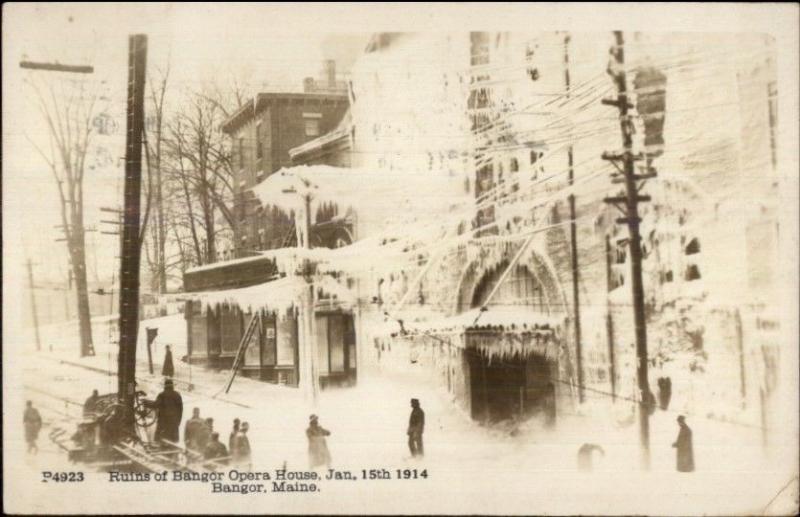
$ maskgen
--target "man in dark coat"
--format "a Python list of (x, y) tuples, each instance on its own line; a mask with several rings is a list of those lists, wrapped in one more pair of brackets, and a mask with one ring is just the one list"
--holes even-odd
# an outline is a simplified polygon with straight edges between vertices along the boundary
[(680, 472), (690, 472), (694, 471), (694, 463), (692, 439), (692, 431), (685, 422), (685, 417), (682, 415), (677, 418), (680, 429), (676, 442), (672, 446), (677, 449), (677, 470)]
[(162, 370), (162, 376), (170, 378), (174, 376), (174, 365), (171, 351), (169, 345), (167, 345)]
[(240, 428), (240, 422), (241, 422), (239, 418), (235, 418), (233, 421), (233, 427), (232, 431), (229, 436), (228, 449), (232, 451), (234, 446), (234, 440)]
[(27, 401), (23, 419), (25, 433), (25, 437), (27, 444), (27, 453), (38, 452), (38, 448), (36, 441), (42, 426), (42, 419), (37, 409), (34, 408), (31, 401)]
[(91, 396), (87, 398), (84, 404), (83, 409), (83, 413), (84, 417), (88, 417), (94, 415), (97, 409), (97, 404), (99, 397), (98, 390), (94, 389)]
[(213, 432), (213, 418), (206, 418), (203, 422), (201, 426), (199, 426), (193, 437), (196, 451), (202, 454), (211, 439), (211, 436)]
[(412, 456), (424, 456), (423, 441), (422, 436), (424, 431), (425, 417), (424, 411), (422, 410), (418, 399), (412, 398), (411, 403), (412, 410), (410, 415), (409, 424), (407, 432), (408, 436), (408, 445)]
[(155, 434), (155, 440), (165, 440), (177, 443), (179, 439), (179, 429), (182, 417), (183, 406), (180, 394), (174, 390), (172, 379), (166, 379), (164, 385), (164, 389), (157, 397), (153, 406), (157, 413), (157, 422)]
[(194, 408), (192, 417), (186, 422), (184, 430), (184, 440), (186, 448), (193, 450), (198, 450), (196, 446), (195, 439), (198, 433), (204, 425), (204, 421), (200, 416), (200, 408)]

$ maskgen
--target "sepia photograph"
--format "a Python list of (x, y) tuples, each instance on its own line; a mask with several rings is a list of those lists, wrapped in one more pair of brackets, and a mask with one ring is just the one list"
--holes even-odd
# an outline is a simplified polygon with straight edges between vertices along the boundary
[(9, 514), (666, 515), (794, 515), (800, 512), (798, 159), (800, 7), (796, 4), (608, 3), (4, 3), (2, 7), (3, 508)]

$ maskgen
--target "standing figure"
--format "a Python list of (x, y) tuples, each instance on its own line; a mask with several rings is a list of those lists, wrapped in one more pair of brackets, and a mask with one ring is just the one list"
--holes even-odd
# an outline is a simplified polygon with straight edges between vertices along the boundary
[(659, 406), (663, 411), (668, 409), (671, 397), (671, 379), (668, 377), (660, 377), (657, 382), (658, 382), (659, 394)]
[(94, 389), (92, 393), (86, 400), (83, 407), (83, 416), (88, 417), (93, 416), (97, 409), (97, 404), (99, 397), (98, 389)]
[(200, 416), (200, 408), (195, 407), (191, 418), (186, 422), (184, 430), (184, 441), (186, 449), (197, 450), (195, 440), (198, 433), (204, 425), (204, 421)]
[(213, 431), (213, 418), (206, 418), (198, 428), (193, 437), (194, 445), (194, 450), (202, 454), (203, 453), (211, 438)]
[(331, 463), (331, 456), (328, 449), (325, 437), (330, 435), (331, 433), (319, 425), (318, 417), (312, 414), (310, 417), (310, 424), (306, 431), (308, 442), (309, 460), (311, 469), (321, 466), (328, 467)]
[(677, 449), (677, 470), (680, 472), (691, 472), (695, 470), (694, 461), (692, 439), (692, 431), (685, 422), (685, 417), (682, 415), (677, 418), (680, 429), (677, 439), (672, 446)]
[(164, 381), (164, 389), (157, 397), (153, 406), (157, 413), (157, 422), (155, 434), (155, 441), (164, 440), (176, 443), (179, 441), (179, 429), (182, 417), (183, 408), (182, 397), (174, 388), (173, 381), (169, 378)]
[(42, 426), (42, 419), (37, 409), (32, 406), (32, 401), (27, 401), (23, 420), (28, 453), (38, 452), (38, 447), (36, 443), (40, 431)]
[(240, 428), (240, 418), (235, 418), (233, 422), (233, 427), (232, 431), (229, 436), (228, 450), (232, 451), (234, 446), (234, 440)]
[(251, 466), (251, 450), (249, 440), (247, 433), (249, 429), (249, 423), (243, 422), (239, 430), (235, 435), (231, 449), (231, 456), (235, 464)]
[(166, 348), (165, 356), (162, 368), (162, 376), (170, 378), (174, 376), (174, 365), (171, 350), (169, 345), (167, 345)]
[(423, 456), (424, 452), (422, 435), (424, 431), (425, 417), (424, 411), (422, 410), (418, 399), (412, 398), (411, 403), (412, 410), (410, 415), (409, 424), (407, 432), (408, 436), (408, 445), (412, 456)]

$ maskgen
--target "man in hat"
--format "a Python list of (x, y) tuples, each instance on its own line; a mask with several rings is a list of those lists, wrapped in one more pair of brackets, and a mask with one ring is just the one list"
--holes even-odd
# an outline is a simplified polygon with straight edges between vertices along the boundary
[(179, 439), (179, 429), (182, 417), (183, 406), (181, 395), (174, 388), (172, 379), (166, 379), (164, 383), (164, 389), (157, 397), (153, 405), (154, 408), (157, 412), (157, 422), (155, 434), (155, 440), (164, 440), (177, 443)]
[(311, 469), (321, 466), (329, 467), (331, 461), (331, 456), (327, 446), (325, 437), (330, 435), (330, 432), (319, 425), (318, 419), (317, 415), (312, 414), (309, 418), (309, 426), (306, 431), (308, 441), (309, 461)]
[(213, 418), (206, 418), (198, 428), (193, 437), (193, 439), (195, 446), (195, 450), (200, 453), (204, 452), (211, 438), (213, 431)]
[(229, 436), (228, 448), (232, 451), (234, 446), (234, 440), (236, 435), (239, 431), (241, 422), (239, 418), (235, 418), (233, 421), (233, 428)]
[(672, 446), (677, 449), (677, 470), (680, 472), (690, 472), (694, 471), (694, 463), (692, 437), (692, 431), (685, 422), (685, 417), (681, 414), (677, 419), (680, 429), (676, 442)]
[(90, 397), (89, 396), (86, 400), (83, 407), (83, 413), (84, 417), (88, 417), (94, 415), (97, 409), (97, 404), (99, 397), (98, 389), (94, 389)]
[(194, 450), (198, 450), (195, 444), (195, 439), (198, 433), (204, 424), (204, 420), (200, 416), (200, 408), (195, 407), (191, 418), (186, 422), (184, 430), (184, 440), (186, 448)]
[(250, 466), (251, 460), (251, 450), (249, 440), (247, 433), (249, 429), (249, 423), (243, 422), (233, 441), (233, 446), (231, 449), (231, 454), (234, 464), (245, 465)]
[(407, 432), (408, 437), (408, 445), (412, 456), (423, 456), (424, 452), (422, 435), (424, 431), (425, 415), (423, 410), (421, 409), (419, 400), (415, 398), (411, 398), (411, 404), (412, 410), (410, 415), (409, 424)]
[(28, 453), (38, 452), (38, 446), (36, 442), (40, 431), (42, 427), (42, 419), (37, 409), (33, 407), (32, 402), (30, 400), (26, 402), (26, 408), (24, 412), (23, 421)]

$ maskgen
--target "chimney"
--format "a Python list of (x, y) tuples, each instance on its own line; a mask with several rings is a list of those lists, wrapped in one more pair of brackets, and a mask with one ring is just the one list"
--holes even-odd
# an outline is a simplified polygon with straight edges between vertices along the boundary
[(332, 90), (336, 88), (336, 64), (335, 60), (329, 59), (324, 61), (324, 76), (327, 81), (327, 87)]
[(315, 82), (314, 78), (310, 77), (306, 77), (303, 81), (303, 89), (304, 93), (310, 93), (314, 92), (315, 88)]

